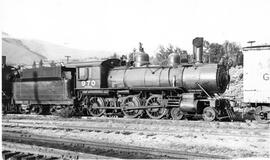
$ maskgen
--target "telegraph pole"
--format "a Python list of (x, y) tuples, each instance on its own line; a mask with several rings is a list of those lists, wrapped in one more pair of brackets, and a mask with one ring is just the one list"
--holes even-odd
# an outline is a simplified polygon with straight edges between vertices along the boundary
[(69, 62), (69, 58), (72, 56), (65, 56), (67, 59), (67, 64)]
[(250, 43), (250, 46), (253, 46), (251, 45), (257, 41), (249, 41), (246, 43)]

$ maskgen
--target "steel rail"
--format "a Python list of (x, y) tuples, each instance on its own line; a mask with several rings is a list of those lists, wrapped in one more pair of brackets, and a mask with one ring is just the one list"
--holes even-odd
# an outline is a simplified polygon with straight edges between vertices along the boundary
[[(171, 150), (161, 149), (141, 147), (116, 144), (92, 141), (78, 140), (80, 139), (62, 138), (54, 137), (50, 136), (38, 135), (20, 132), (21, 133), (6, 131), (4, 128), (2, 133), (3, 133), (2, 137), (3, 141), (17, 142), (24, 143), (30, 143), (32, 144), (61, 149), (61, 148), (65, 148), (67, 150), (78, 151), (82, 152), (91, 153), (94, 149), (94, 154), (98, 150), (103, 150), (101, 151), (104, 155), (107, 152), (114, 151), (120, 154), (114, 157), (121, 158), (121, 153), (127, 153), (128, 155), (135, 154), (141, 158), (150, 158), (148, 157), (157, 158), (161, 158), (194, 159), (202, 158), (205, 159), (226, 159), (230, 157), (221, 156), (206, 154), (193, 153)], [(128, 158), (127, 156), (123, 158)]]
[[(3, 153), (7, 156), (6, 159), (9, 159), (15, 156), (19, 156), (20, 158), (17, 157), (17, 159), (36, 159), (38, 156), (47, 157), (49, 160), (51, 156), (52, 157), (60, 159), (90, 159), (88, 158), (95, 159), (114, 159), (111, 157), (101, 156), (79, 152), (75, 152), (71, 151), (58, 149), (45, 147), (32, 145), (18, 143), (2, 141), (2, 150), (7, 152)], [(13, 153), (17, 153), (18, 154), (13, 154)]]
[(241, 137), (258, 137), (252, 132), (256, 132), (256, 134), (260, 133), (259, 137), (264, 138), (269, 138), (270, 136), (270, 132), (267, 131), (269, 130), (261, 131), (256, 130), (256, 131), (245, 130), (245, 134), (243, 134), (243, 130), (237, 131), (239, 130), (231, 129), (226, 129), (225, 133), (224, 130), (217, 130), (207, 129), (203, 129), (203, 131), (199, 128), (200, 129), (192, 128), (187, 128), (187, 127), (179, 129), (169, 130), (161, 130), (145, 128), (141, 129), (135, 128), (134, 129), (130, 128), (124, 128), (123, 126), (119, 127), (112, 127), (114, 126), (108, 127), (95, 126), (87, 125), (88, 126), (65, 124), (57, 124), (57, 121), (53, 124), (39, 123), (34, 123), (28, 122), (30, 123), (6, 122), (2, 122), (2, 127), (7, 128), (12, 128), (17, 127), (22, 128), (45, 129), (56, 130), (54, 129), (63, 130), (73, 130), (90, 131), (94, 131), (115, 132), (123, 132), (138, 133), (142, 132), (143, 133), (153, 134), (153, 133), (157, 134), (170, 135), (179, 135), (179, 133), (192, 132), (202, 132), (206, 133), (210, 135), (216, 135), (230, 137), (240, 136)]
[(214, 128), (235, 129), (269, 129), (270, 127), (270, 123), (266, 124), (257, 123), (256, 121), (250, 122), (209, 122), (197, 120), (197, 121), (174, 120), (166, 119), (167, 120), (161, 119), (157, 120), (153, 119), (136, 119), (124, 118), (102, 117), (85, 117), (87, 116), (69, 118), (65, 118), (57, 116), (47, 115), (26, 115), (14, 114), (10, 114), (8, 115), (3, 115), (2, 118), (3, 121), (16, 120), (21, 120), (25, 119), (30, 120), (48, 120), (67, 121), (71, 121), (98, 122), (106, 122), (121, 123), (130, 124), (128, 123), (137, 124), (151, 124), (151, 125), (155, 124), (162, 125), (181, 126), (185, 126), (196, 125), (196, 127), (202, 127), (204, 128), (209, 127)]

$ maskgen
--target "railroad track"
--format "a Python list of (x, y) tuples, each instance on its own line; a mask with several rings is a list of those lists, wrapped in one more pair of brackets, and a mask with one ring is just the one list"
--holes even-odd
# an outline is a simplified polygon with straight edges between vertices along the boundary
[(46, 120), (67, 121), (74, 122), (72, 121), (91, 122), (110, 122), (115, 123), (136, 124), (151, 124), (149, 125), (156, 124), (162, 125), (181, 126), (188, 126), (193, 125), (197, 127), (214, 127), (228, 129), (261, 129), (270, 128), (270, 124), (264, 124), (255, 122), (257, 121), (251, 122), (219, 122), (215, 121), (213, 122), (199, 121), (201, 120), (193, 121), (177, 120), (161, 119), (157, 120), (153, 119), (134, 119), (124, 118), (102, 117), (81, 117), (65, 118), (57, 116), (47, 115), (29, 115), (11, 114), (7, 114), (9, 115), (5, 115), (1, 118), (4, 120), (25, 120), (23, 119), (30, 120)]
[[(235, 141), (241, 141), (253, 137), (252, 142), (261, 142), (262, 146), (266, 145), (265, 141), (270, 137), (270, 133), (266, 125), (265, 127), (259, 127), (255, 130), (253, 125), (251, 128), (237, 129), (218, 127), (216, 123), (211, 127), (200, 127), (201, 122), (188, 122), (186, 121), (182, 122), (166, 120), (166, 121), (128, 119), (102, 118), (78, 119), (74, 118), (70, 119), (66, 119), (52, 120), (42, 116), (41, 117), (45, 119), (39, 119), (39, 115), (36, 120), (34, 115), (31, 119), (18, 117), (14, 119), (6, 118), (2, 120), (2, 124), (3, 130), (7, 132), (22, 133), (29, 135), (34, 134), (50, 135), (57, 138), (66, 137), (72, 138), (77, 137), (82, 140), (86, 141), (98, 138), (97, 141), (126, 144), (131, 144), (139, 146), (145, 146), (161, 148), (160, 146), (156, 146), (163, 137), (168, 137), (169, 142), (174, 139), (171, 143), (176, 146), (170, 147), (170, 143), (164, 144), (165, 148), (172, 148), (183, 152), (188, 151), (192, 151), (196, 153), (217, 154), (226, 156), (231, 154), (224, 154), (219, 150), (224, 148), (217, 148), (217, 151), (209, 149), (216, 144), (209, 145), (210, 148), (200, 145), (198, 138), (202, 140), (213, 138), (217, 143), (221, 143), (236, 138)], [(193, 138), (197, 139), (199, 145), (193, 150), (194, 144), (188, 145), (186, 146), (185, 139)], [(230, 148), (226, 149), (226, 145), (224, 144), (226, 151), (231, 150), (234, 156), (239, 153)], [(149, 140), (153, 139), (153, 144), (145, 145), (141, 145), (145, 142), (141, 138), (145, 139), (148, 143), (152, 143)], [(141, 158), (149, 157), (153, 158), (152, 155), (145, 155)], [(203, 147), (203, 151), (201, 151), (199, 147)], [(261, 153), (255, 151), (256, 155)], [(172, 125), (169, 125), (168, 122), (172, 122)], [(138, 143), (136, 137), (139, 136)], [(107, 136), (113, 136), (112, 139)], [(198, 126), (192, 124), (200, 124)], [(135, 156), (132, 158), (136, 158), (139, 156)], [(180, 147), (183, 143), (183, 148)], [(122, 140), (118, 138), (125, 138)], [(178, 140), (182, 142), (177, 143)], [(178, 127), (177, 124), (181, 124)], [(129, 153), (125, 154), (129, 156)], [(197, 158), (191, 158), (196, 160)]]
[[(89, 154), (97, 154), (104, 155), (109, 157), (124, 158), (156, 158), (154, 159), (160, 158), (165, 159), (163, 158), (184, 159), (201, 159), (199, 158), (208, 159), (225, 159), (229, 157), (206, 154), (201, 154), (184, 152), (178, 151), (161, 149), (140, 147), (136, 146), (132, 146), (122, 145), (110, 143), (97, 142), (89, 140), (88, 141), (68, 138), (61, 138), (49, 136), (29, 134), (29, 133), (9, 131), (3, 129), (3, 135), (2, 137), (4, 142), (8, 142), (28, 144), (45, 147), (48, 147), (56, 149), (62, 149), (71, 151), (76, 152), (81, 152)], [(77, 155), (77, 158), (82, 158)]]
[(96, 155), (79, 152), (75, 152), (64, 150), (51, 148), (39, 146), (25, 144), (19, 143), (9, 142), (3, 141), (2, 144), (2, 157), (4, 160), (8, 159), (27, 160), (36, 160), (40, 159), (45, 160), (50, 160), (55, 159), (53, 160), (62, 159), (79, 159), (77, 158), (84, 159), (112, 159), (112, 157), (98, 156)]
[(210, 128), (211, 129), (204, 128), (203, 130), (200, 128), (180, 127), (171, 129), (160, 130), (155, 128), (150, 129), (145, 127), (139, 128), (140, 127), (133, 128), (128, 125), (114, 125), (112, 124), (108, 126), (104, 126), (100, 125), (96, 126), (91, 124), (83, 124), (77, 123), (61, 122), (55, 121), (52, 123), (47, 121), (39, 120), (32, 121), (8, 120), (2, 120), (2, 127), (9, 128), (15, 130), (17, 128), (22, 129), (26, 128), (37, 129), (60, 130), (71, 131), (75, 130), (91, 132), (94, 131), (100, 131), (108, 133), (113, 132), (117, 132), (130, 134), (135, 133), (155, 134), (172, 135), (179, 135), (179, 133), (185, 133), (200, 132), (213, 135), (227, 136), (236, 137), (234, 136), (249, 137), (258, 137), (258, 135), (263, 138), (270, 138), (270, 132), (267, 131), (269, 130), (263, 129), (252, 130), (246, 129), (239, 130), (231, 129), (226, 129), (226, 132), (224, 132), (224, 129), (218, 129), (218, 128), (214, 130)]
[(17, 152), (19, 151), (15, 152), (10, 150), (3, 149), (5, 150), (2, 150), (2, 159), (5, 160), (12, 160), (10, 159), (18, 160), (16, 159), (25, 160), (53, 160), (62, 159), (59, 156), (55, 157), (51, 157), (47, 155), (44, 155), (44, 153), (36, 155), (28, 152)]

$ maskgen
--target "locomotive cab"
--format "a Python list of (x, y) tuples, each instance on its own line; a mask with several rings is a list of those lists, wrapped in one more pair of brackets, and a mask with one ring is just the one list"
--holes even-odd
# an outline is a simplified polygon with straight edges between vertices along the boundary
[(107, 59), (109, 60), (101, 61), (95, 61), (79, 63), (69, 64), (69, 66), (72, 66), (76, 68), (76, 74), (77, 72), (76, 79), (76, 90), (81, 91), (91, 92), (93, 93), (100, 92), (97, 90), (102, 89), (106, 89), (108, 88), (107, 81), (108, 73), (111, 68), (122, 65), (121, 60), (117, 59)]

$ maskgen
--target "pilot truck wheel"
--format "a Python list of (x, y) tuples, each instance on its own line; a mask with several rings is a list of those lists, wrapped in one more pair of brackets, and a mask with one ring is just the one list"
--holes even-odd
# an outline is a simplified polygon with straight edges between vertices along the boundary
[(204, 107), (203, 114), (202, 116), (205, 121), (213, 121), (217, 118), (217, 114), (215, 109), (212, 107), (206, 107), (205, 109)]

